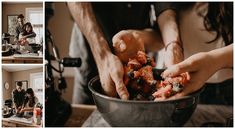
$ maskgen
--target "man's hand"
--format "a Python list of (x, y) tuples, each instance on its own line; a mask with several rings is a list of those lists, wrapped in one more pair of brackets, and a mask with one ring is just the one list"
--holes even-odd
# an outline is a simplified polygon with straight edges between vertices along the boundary
[(17, 109), (16, 107), (16, 113), (19, 113), (21, 111), (21, 107), (20, 105)]
[(114, 96), (118, 93), (121, 99), (128, 99), (129, 95), (125, 86), (123, 83), (123, 67), (121, 62), (118, 57), (113, 54), (112, 54), (104, 35), (102, 30), (96, 20), (91, 3), (83, 2), (70, 2), (69, 1), (68, 6), (73, 17), (79, 28), (86, 38), (88, 42), (95, 60), (99, 71), (100, 80), (103, 88), (106, 94), (110, 96)]
[(129, 98), (129, 94), (125, 85), (124, 86), (123, 77), (124, 73), (123, 66), (121, 62), (118, 57), (110, 53), (105, 57), (103, 62), (100, 63), (102, 64), (97, 64), (99, 72), (101, 84), (102, 84), (103, 89), (107, 95), (115, 97), (117, 92), (121, 99), (127, 100)]
[(137, 53), (139, 51), (145, 51), (146, 48), (146, 51), (150, 51), (155, 52), (163, 48), (164, 45), (163, 44), (159, 31), (155, 31), (151, 29), (145, 29), (143, 30), (123, 30), (118, 33), (113, 37), (112, 42), (113, 40), (113, 45), (115, 52), (115, 53), (120, 59), (123, 63), (127, 63), (129, 59), (129, 58), (133, 58)]
[(25, 38), (20, 38), (22, 39), (18, 40), (18, 43), (23, 46), (29, 43)]
[(125, 30), (121, 31), (114, 36), (112, 40), (115, 53), (120, 59), (123, 63), (127, 63), (129, 59), (129, 58), (133, 58), (137, 53), (139, 51), (144, 51), (144, 43), (143, 38), (140, 31), (132, 30)]
[(16, 109), (15, 108), (15, 112), (18, 113), (19, 113), (20, 110)]

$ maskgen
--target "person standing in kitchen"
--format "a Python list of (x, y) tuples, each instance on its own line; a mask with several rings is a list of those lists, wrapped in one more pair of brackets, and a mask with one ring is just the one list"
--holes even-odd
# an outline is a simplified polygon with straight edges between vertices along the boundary
[(13, 104), (13, 108), (15, 108), (16, 113), (19, 113), (20, 111), (23, 107), (25, 97), (25, 93), (26, 94), (24, 89), (22, 89), (22, 85), (23, 85), (21, 81), (20, 81), (16, 83), (16, 89), (13, 90), (12, 94)]
[[(189, 57), (180, 63), (168, 68), (163, 75), (165, 77), (172, 76), (176, 76), (184, 72), (189, 72), (191, 78), (185, 89), (179, 94), (174, 97), (180, 97), (191, 93), (203, 87), (204, 89), (200, 96), (199, 102), (205, 104), (233, 105), (233, 100), (234, 96), (233, 89), (234, 85), (233, 84), (233, 34), (233, 2), (199, 2), (195, 3), (184, 3), (179, 4), (178, 9), (178, 13), (180, 13), (182, 19), (180, 21), (182, 26), (181, 29), (183, 35), (182, 39), (184, 42), (185, 57)], [(186, 11), (184, 13), (182, 9)], [(182, 17), (182, 14), (186, 15)]]
[(32, 24), (29, 22), (28, 22), (24, 24), (23, 28), (23, 32), (20, 33), (19, 37), (19, 41), (18, 42), (22, 45), (24, 45), (28, 43), (35, 43), (35, 40), (36, 34), (33, 30)]
[[(121, 99), (128, 99), (129, 94), (123, 82), (123, 66), (121, 60), (117, 56), (113, 54), (113, 44), (112, 39), (115, 34), (122, 30), (131, 29), (135, 29), (144, 30), (140, 35), (146, 38), (149, 42), (154, 41), (158, 41), (161, 43), (156, 43), (154, 44), (156, 48), (163, 47), (163, 43), (157, 30), (158, 28), (154, 27), (153, 17), (153, 11), (152, 6), (150, 2), (137, 3), (133, 2), (117, 3), (111, 2), (113, 3), (83, 3), (85, 2), (77, 3), (69, 2), (68, 6), (76, 24), (74, 26), (71, 38), (70, 49), (70, 57), (81, 57), (83, 63), (81, 67), (76, 71), (77, 77), (75, 77), (75, 84), (73, 98), (73, 103), (91, 103), (92, 101), (91, 93), (87, 87), (88, 81), (97, 74), (97, 68), (98, 70), (102, 86), (107, 95), (112, 96), (117, 96), (117, 92)], [(136, 45), (140, 48), (136, 49), (144, 49), (144, 47), (140, 45)], [(173, 24), (174, 29), (177, 28), (177, 24)], [(150, 30), (145, 30), (147, 28), (154, 28)], [(157, 35), (155, 36), (148, 36), (150, 35)], [(172, 37), (177, 39), (179, 37)], [(131, 55), (134, 53), (128, 53)], [(84, 39), (83, 34), (85, 37)]]
[[(82, 65), (76, 72), (75, 83), (73, 97), (73, 103), (79, 103), (92, 104), (93, 102), (91, 94), (88, 88), (88, 81), (90, 80), (99, 73), (101, 81), (102, 82), (104, 91), (110, 96), (116, 96), (115, 89), (115, 85), (119, 95), (123, 99), (128, 99), (128, 94), (122, 79), (123, 74), (122, 71), (123, 67), (121, 61), (112, 52), (112, 37), (118, 32), (123, 29), (131, 28), (142, 29), (151, 27), (149, 17), (150, 3), (135, 3), (107, 2), (92, 3), (78, 2), (69, 2), (68, 6), (73, 17), (75, 22), (71, 38), (70, 49), (70, 54), (73, 58), (77, 56), (82, 58)], [(84, 39), (83, 34), (85, 37)]]
[[(15, 38), (14, 41), (18, 41), (22, 39), (22, 38), (26, 39), (27, 38), (31, 38), (36, 37), (36, 34), (33, 32), (31, 32), (33, 30), (32, 27), (31, 23), (27, 22), (27, 24), (25, 24), (25, 21), (24, 16), (25, 15), (22, 14), (18, 15), (17, 20), (17, 25), (15, 29), (15, 36), (14, 34)], [(25, 32), (27, 32), (26, 27), (27, 27), (30, 32), (28, 35), (28, 33)], [(30, 26), (31, 24), (31, 29), (30, 31)], [(22, 35), (23, 34), (25, 35)]]
[(19, 39), (20, 32), (21, 33), (25, 30), (23, 29), (24, 23), (24, 19), (25, 21), (24, 16), (25, 15), (21, 14), (19, 16), (18, 14), (17, 21), (17, 25), (15, 29), (15, 36), (14, 34), (15, 38), (14, 41), (18, 41)]
[(28, 88), (26, 91), (24, 102), (22, 109), (21, 108), (20, 113), (25, 113), (25, 115), (33, 115), (33, 111), (36, 104), (39, 102), (37, 97), (36, 97), (32, 88)]
[[(233, 105), (233, 65), (232, 61), (233, 45), (233, 3), (231, 2), (175, 2), (171, 3), (167, 3), (170, 5), (165, 9), (170, 9), (175, 11), (177, 15), (176, 16), (178, 20), (182, 43), (182, 48), (185, 59), (182, 63), (177, 64), (173, 66), (169, 66), (169, 70), (165, 71), (164, 77), (169, 76), (174, 76), (179, 74), (183, 72), (189, 72), (191, 78), (182, 93), (177, 95), (177, 97), (184, 96), (193, 92), (203, 87), (205, 87), (202, 93), (200, 94), (199, 103), (206, 104)], [(170, 46), (178, 44), (172, 43), (165, 49), (170, 49)]]

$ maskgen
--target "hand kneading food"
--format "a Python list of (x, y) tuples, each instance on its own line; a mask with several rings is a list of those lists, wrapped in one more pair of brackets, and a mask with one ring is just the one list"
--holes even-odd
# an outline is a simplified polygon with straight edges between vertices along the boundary
[(187, 76), (186, 74), (182, 74), (179, 76), (171, 78), (159, 79), (155, 78), (153, 73), (155, 65), (156, 65), (153, 58), (148, 57), (143, 51), (138, 51), (137, 55), (133, 58), (129, 59), (128, 63), (124, 65), (124, 82), (127, 87), (128, 91), (130, 94), (130, 100), (152, 100), (156, 101), (163, 100), (172, 96), (182, 91), (184, 87), (185, 83), (187, 83)]

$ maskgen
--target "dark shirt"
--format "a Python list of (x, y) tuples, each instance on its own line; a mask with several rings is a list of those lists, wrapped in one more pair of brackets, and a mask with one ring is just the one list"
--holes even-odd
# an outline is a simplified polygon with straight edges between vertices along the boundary
[(15, 91), (14, 89), (12, 93), (13, 103), (15, 103), (16, 108), (20, 107), (18, 106), (23, 106), (25, 97), (25, 90), (23, 90), (20, 92), (18, 92), (15, 88)]
[(36, 33), (32, 31), (31, 33), (27, 33), (24, 29), (24, 25), (22, 26), (18, 25), (17, 27), (16, 25), (15, 34), (15, 38), (18, 39), (19, 39), (19, 35), (22, 33), (24, 37), (25, 35), (27, 39), (28, 38), (36, 37)]
[(122, 30), (131, 29), (140, 29), (150, 28), (154, 29), (157, 25), (157, 22), (155, 25), (151, 25), (150, 19), (151, 21), (150, 15), (151, 5), (153, 5), (155, 13), (156, 18), (157, 17), (163, 12), (168, 9), (172, 9), (176, 11), (177, 12), (192, 7), (192, 5), (196, 2), (92, 2), (92, 5), (94, 13), (99, 24), (111, 49), (112, 49), (112, 37), (117, 33)]
[[(150, 8), (151, 4), (150, 2), (147, 3), (139, 2), (92, 2), (93, 11), (97, 21), (100, 26), (111, 49), (112, 51), (112, 37), (117, 33), (122, 30), (129, 29), (142, 29), (149, 28), (151, 27), (150, 20), (150, 14), (149, 14), (151, 7)], [(75, 77), (75, 84), (74, 93), (76, 97), (76, 103), (92, 104), (93, 102), (92, 98), (91, 93), (88, 88), (88, 83), (92, 78), (98, 74), (98, 71), (92, 54), (89, 46), (88, 43), (85, 43), (84, 47), (86, 47), (88, 56), (83, 56), (86, 54), (76, 55), (82, 58), (82, 62), (88, 66), (82, 68), (78, 68), (78, 72), (82, 75)], [(76, 49), (76, 51), (80, 51), (85, 48), (80, 47), (81, 50)]]
[(99, 24), (108, 42), (109, 42), (110, 48), (112, 48), (112, 37), (117, 33), (122, 30), (129, 29), (142, 29), (149, 28), (151, 27), (150, 22), (150, 14), (149, 16), (150, 8), (150, 2), (93, 2), (92, 5), (94, 13)]
[(23, 32), (24, 32), (23, 26), (17, 25), (15, 29), (15, 35), (14, 35), (16, 39), (19, 39), (19, 34)]
[(26, 36), (26, 38), (29, 38), (36, 37), (36, 33), (33, 31), (28, 33), (26, 32), (22, 33), (22, 36)]

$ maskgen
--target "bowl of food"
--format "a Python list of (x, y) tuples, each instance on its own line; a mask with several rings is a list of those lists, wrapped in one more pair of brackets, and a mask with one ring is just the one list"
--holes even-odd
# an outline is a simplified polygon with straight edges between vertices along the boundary
[[(182, 85), (184, 81), (182, 77), (170, 79), (164, 79), (160, 76), (163, 71), (162, 69), (155, 69), (148, 66), (155, 65), (147, 61), (150, 65), (143, 65), (138, 67), (134, 66), (134, 69), (124, 68), (125, 73), (124, 78), (124, 82), (126, 85), (130, 95), (130, 100), (122, 100), (119, 98), (110, 97), (105, 94), (103, 90), (98, 76), (94, 77), (89, 83), (89, 88), (92, 93), (93, 98), (98, 110), (101, 114), (104, 119), (112, 126), (117, 127), (159, 127), (166, 126), (170, 127), (175, 126), (183, 126), (190, 118), (196, 108), (201, 90), (186, 96), (180, 98), (174, 99), (166, 99), (166, 97), (169, 97), (181, 91)], [(136, 73), (137, 70), (141, 73)], [(130, 63), (135, 65), (136, 63)], [(129, 77), (125, 79), (125, 76)]]
[(33, 54), (34, 53), (37, 53), (42, 47), (42, 45), (40, 44), (34, 43), (30, 43), (29, 45), (32, 49)]
[(169, 126), (167, 127), (176, 126), (183, 126), (189, 119), (193, 113), (196, 108), (198, 102), (198, 98), (201, 90), (194, 93), (190, 95), (182, 97), (178, 99), (172, 100), (157, 101), (127, 100), (122, 100), (118, 98), (109, 97), (104, 94), (100, 82), (98, 75), (90, 81), (89, 86), (90, 91), (91, 89), (92, 95), (98, 110), (101, 114), (104, 119), (112, 126), (117, 127), (156, 127)]

